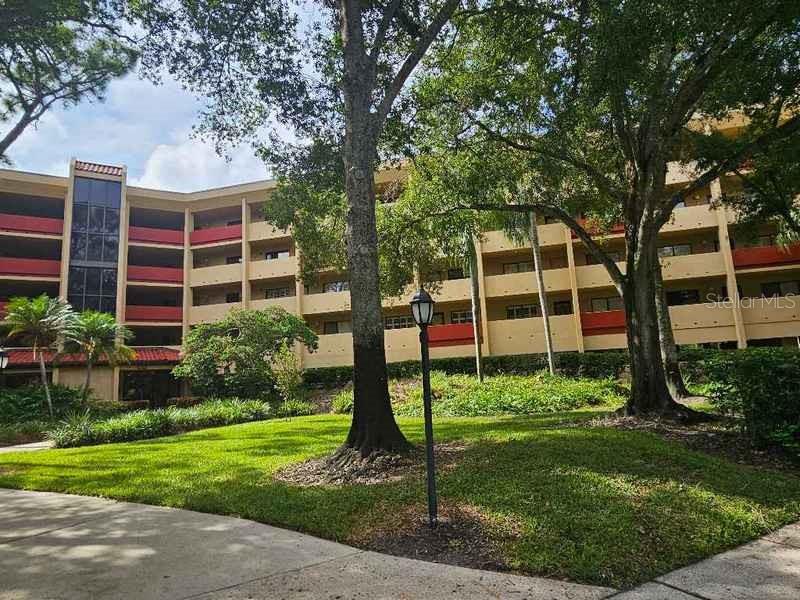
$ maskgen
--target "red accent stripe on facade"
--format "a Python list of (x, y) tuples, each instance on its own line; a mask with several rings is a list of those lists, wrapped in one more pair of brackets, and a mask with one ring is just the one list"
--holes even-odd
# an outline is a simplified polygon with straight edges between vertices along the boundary
[(770, 246), (734, 249), (732, 252), (734, 267), (743, 268), (771, 266), (787, 264), (800, 263), (800, 244), (794, 244), (785, 248), (777, 246)]
[(136, 242), (141, 242), (157, 244), (182, 246), (184, 242), (183, 230), (174, 230), (143, 227), (129, 226), (129, 241)]
[(127, 277), (129, 281), (147, 282), (156, 283), (183, 283), (183, 270), (179, 268), (167, 267), (156, 267), (150, 266), (128, 265)]
[(241, 239), (242, 235), (242, 224), (217, 227), (192, 231), (190, 234), (190, 241), (192, 245), (199, 245)]
[(145, 322), (182, 322), (182, 307), (164, 306), (158, 306), (130, 305), (126, 307), (126, 321)]
[(88, 162), (80, 161), (75, 161), (75, 170), (118, 177), (122, 177), (123, 173), (123, 168), (121, 167)]
[(0, 230), (21, 233), (37, 233), (53, 235), (61, 235), (63, 231), (63, 220), (61, 219), (7, 214), (0, 214)]
[(36, 276), (39, 277), (60, 277), (60, 261), (56, 260), (48, 260), (21, 258), (16, 258), (2, 257), (0, 260), (0, 275)]
[(461, 324), (435, 325), (428, 328), (429, 343), (431, 347), (437, 347), (463, 345), (472, 344), (474, 341), (474, 332), (472, 323), (463, 323)]
[(584, 336), (623, 333), (626, 331), (625, 316), (625, 310), (614, 310), (609, 311), (581, 313), (581, 321), (582, 331)]
[[(179, 351), (174, 349), (161, 347), (143, 347), (134, 349), (136, 354), (131, 364), (137, 365), (167, 363), (177, 363), (180, 357)], [(8, 351), (10, 368), (33, 368), (38, 366), (38, 353), (34, 359), (33, 350), (23, 349), (12, 349)], [(85, 364), (85, 356), (81, 354), (67, 354), (59, 356), (56, 362), (56, 366), (79, 366)], [(52, 365), (55, 352), (47, 351), (44, 354), (46, 364)], [(98, 364), (104, 364), (106, 360), (101, 360)]]

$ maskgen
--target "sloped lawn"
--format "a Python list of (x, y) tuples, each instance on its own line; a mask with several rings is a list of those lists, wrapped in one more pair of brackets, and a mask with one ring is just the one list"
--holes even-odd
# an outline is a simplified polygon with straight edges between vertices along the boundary
[[(499, 541), (504, 563), (519, 572), (571, 579), (578, 582), (627, 587), (744, 542), (800, 517), (800, 478), (790, 474), (744, 466), (688, 450), (649, 433), (583, 426), (575, 422), (598, 415), (595, 410), (525, 417), (436, 418), (437, 440), (466, 446), (456, 462), (439, 473), (441, 503), (476, 511)], [(344, 437), (350, 420), (348, 416), (326, 415), (243, 424), (141, 442), (0, 456), (0, 486), (83, 494), (239, 516), (353, 543), (388, 516), (414, 509), (424, 510), (424, 482), (419, 471), (399, 482), (369, 486), (297, 487), (274, 481), (271, 475), (280, 467), (333, 451)], [(416, 444), (423, 440), (422, 420), (403, 417), (401, 427)]]

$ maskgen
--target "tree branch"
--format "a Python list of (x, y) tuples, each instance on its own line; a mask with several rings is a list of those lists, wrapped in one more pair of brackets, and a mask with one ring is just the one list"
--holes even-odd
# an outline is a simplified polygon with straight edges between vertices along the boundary
[(379, 55), (385, 43), (388, 30), (398, 10), (402, 0), (392, 0), (391, 4), (386, 8), (378, 27), (373, 44), (373, 46), (368, 55), (374, 69), (376, 66)]

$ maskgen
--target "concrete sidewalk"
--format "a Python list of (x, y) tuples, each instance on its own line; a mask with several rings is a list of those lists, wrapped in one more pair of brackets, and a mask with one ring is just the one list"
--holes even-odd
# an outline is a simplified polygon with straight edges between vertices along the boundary
[(633, 591), (620, 593), (612, 589), (467, 569), (377, 554), (245, 520), (181, 510), (50, 493), (0, 490), (0, 600), (149, 599), (367, 599), (508, 598), (538, 600), (592, 600), (612, 597), (621, 600), (745, 600), (795, 600), (800, 597), (800, 526), (788, 527), (770, 537), (668, 575)]
[(40, 441), (26, 444), (21, 444), (10, 446), (0, 446), (0, 454), (4, 453), (21, 452), (30, 452), (48, 449), (54, 447), (51, 441)]

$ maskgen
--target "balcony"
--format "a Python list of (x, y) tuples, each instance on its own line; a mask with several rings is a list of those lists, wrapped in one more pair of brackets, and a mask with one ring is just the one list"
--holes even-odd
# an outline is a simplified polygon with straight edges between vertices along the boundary
[[(529, 272), (487, 276), (485, 279), (486, 297), (497, 297), (512, 296), (538, 293), (538, 286), (535, 272)], [(546, 291), (563, 291), (571, 289), (569, 274), (569, 269), (564, 268), (545, 270), (543, 273)]]
[(192, 269), (190, 275), (190, 286), (196, 286), (222, 284), (240, 282), (242, 277), (242, 265), (238, 263), (233, 264), (219, 265)]
[(0, 275), (5, 276), (35, 277), (42, 278), (59, 278), (60, 274), (60, 261), (56, 260), (50, 260), (19, 258), (0, 257)]
[[(481, 247), (482, 253), (486, 253), (503, 252), (517, 250), (524, 248), (530, 248), (530, 244), (517, 244), (508, 237), (501, 231), (484, 232), (481, 242)], [(539, 237), (540, 246), (544, 246), (563, 245), (566, 241), (564, 231), (564, 226), (560, 223), (551, 223), (549, 224), (539, 225), (537, 229)]]
[(610, 311), (604, 311), (581, 313), (581, 320), (582, 332), (584, 336), (588, 336), (623, 333), (626, 331), (625, 314), (625, 310), (612, 310)]
[(800, 263), (800, 244), (794, 244), (787, 247), (770, 246), (736, 249), (732, 251), (733, 257), (733, 263), (736, 268), (754, 268), (772, 266), (776, 266)]
[(717, 217), (716, 213), (709, 204), (674, 209), (671, 220), (662, 227), (661, 232), (682, 231), (697, 229), (709, 229), (718, 227)]
[(350, 291), (343, 291), (341, 292), (333, 292), (310, 294), (304, 296), (302, 305), (304, 314), (317, 314), (345, 312), (350, 310)]
[(339, 333), (341, 334), (320, 335), (318, 342), (318, 349), (312, 353), (303, 348), (303, 364), (305, 368), (351, 365), (353, 364), (353, 349), (352, 334), (348, 333)]
[[(504, 355), (538, 353), (546, 352), (543, 318), (539, 317), (532, 318), (488, 321), (491, 350), (493, 355)], [(577, 351), (577, 341), (573, 315), (558, 315), (550, 317), (551, 335), (555, 351)]]
[(295, 256), (291, 256), (287, 258), (280, 258), (269, 260), (255, 260), (250, 262), (249, 267), (249, 278), (252, 280), (293, 277), (297, 274), (297, 260)]
[[(606, 235), (618, 235), (624, 233), (624, 223), (619, 223), (612, 225), (609, 231), (604, 231), (587, 220), (588, 219), (580, 218), (576, 220), (591, 236)], [(571, 236), (573, 239), (577, 239), (577, 235), (573, 232), (571, 232)]]
[(216, 243), (240, 240), (242, 236), (242, 224), (223, 226), (196, 230), (190, 232), (190, 242), (192, 246), (212, 244)]
[(63, 220), (61, 219), (5, 214), (0, 214), (0, 231), (31, 234), (39, 234), (61, 236), (63, 231)]
[(675, 338), (678, 344), (688, 344), (732, 341), (736, 341), (736, 332), (732, 307), (729, 303), (722, 302), (672, 306), (669, 310)]
[(129, 242), (137, 242), (161, 245), (174, 246), (183, 246), (184, 242), (184, 232), (180, 230), (160, 229), (156, 228), (131, 226), (129, 229)]
[(165, 267), (160, 267), (133, 265), (128, 265), (127, 277), (129, 282), (161, 283), (174, 284), (183, 284), (183, 270), (179, 268)]
[(290, 237), (290, 234), (286, 231), (279, 229), (264, 221), (260, 221), (256, 222), (253, 222), (248, 225), (248, 241), (257, 241)]
[(235, 303), (225, 303), (191, 306), (189, 314), (189, 324), (193, 325), (201, 323), (207, 323), (216, 322), (224, 318), (232, 309), (243, 307), (240, 301)]
[(288, 312), (296, 313), (297, 307), (297, 298), (294, 296), (288, 296), (279, 298), (252, 300), (250, 303), (250, 308), (257, 310), (261, 310), (272, 307), (278, 307), (282, 308)]
[(178, 306), (160, 306), (128, 305), (125, 312), (126, 321), (131, 322), (182, 322), (182, 308)]
[(723, 256), (720, 252), (711, 252), (709, 253), (701, 253), (682, 256), (666, 257), (661, 259), (663, 278), (666, 280), (674, 280), (720, 276), (724, 276), (726, 272)]
[(438, 347), (468, 345), (474, 343), (474, 328), (472, 323), (462, 323), (458, 324), (435, 325), (428, 328), (429, 341), (431, 347)]
[(746, 330), (748, 339), (762, 339), (788, 337), (800, 337), (800, 297), (794, 296), (785, 296), (783, 297), (755, 298), (742, 298), (742, 315)]

